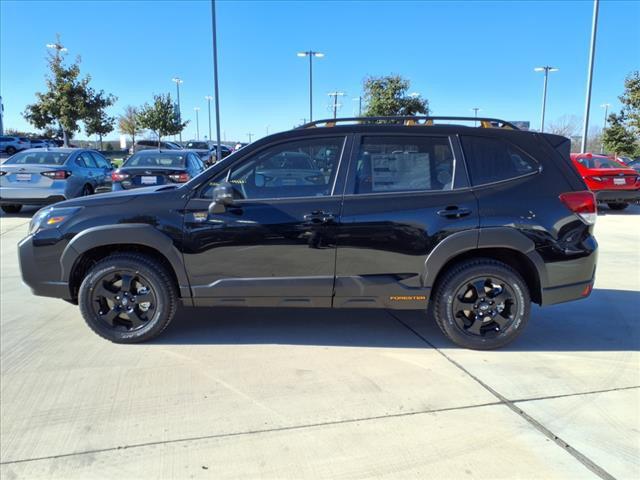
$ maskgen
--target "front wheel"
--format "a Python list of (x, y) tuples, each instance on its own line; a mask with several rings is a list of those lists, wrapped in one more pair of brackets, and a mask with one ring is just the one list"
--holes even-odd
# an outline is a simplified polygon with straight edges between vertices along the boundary
[(437, 325), (448, 338), (458, 345), (466, 348), (486, 350), (502, 347), (513, 341), (523, 330), (530, 316), (530, 296), (526, 283), (518, 272), (504, 263), (489, 259), (477, 259), (463, 262), (454, 266), (447, 272), (434, 293), (434, 299), (432, 307)]
[(85, 277), (79, 289), (78, 302), (83, 317), (90, 328), (101, 337), (116, 343), (136, 343), (146, 341), (160, 334), (168, 325), (174, 316), (177, 305), (177, 288), (171, 276), (162, 264), (146, 255), (132, 254), (115, 254), (105, 258), (92, 267)]
[(16, 205), (2, 205), (1, 208), (5, 213), (10, 214), (16, 214), (20, 212), (22, 208), (22, 205), (18, 204), (14, 204)]
[(627, 203), (607, 203), (608, 207), (612, 210), (623, 210), (627, 208), (629, 204)]

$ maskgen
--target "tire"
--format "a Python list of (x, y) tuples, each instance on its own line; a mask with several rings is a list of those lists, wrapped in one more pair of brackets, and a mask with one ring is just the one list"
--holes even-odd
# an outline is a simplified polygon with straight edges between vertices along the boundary
[(627, 203), (607, 203), (608, 207), (612, 210), (616, 210), (620, 211), (625, 209), (630, 205)]
[(22, 205), (18, 204), (14, 204), (16, 205), (2, 205), (1, 208), (5, 213), (10, 214), (16, 214), (20, 212), (22, 208)]
[(6, 148), (6, 153), (11, 156), (17, 152), (17, 149), (15, 147), (11, 146), (10, 146)]
[[(79, 289), (78, 301), (81, 313), (88, 326), (99, 336), (115, 343), (137, 343), (147, 341), (157, 336), (169, 325), (175, 314), (177, 307), (177, 288), (170, 274), (162, 264), (150, 257), (134, 253), (121, 253), (108, 256), (93, 266), (86, 275)], [(125, 282), (129, 279), (130, 288), (126, 288)]]
[(500, 348), (515, 340), (525, 327), (529, 319), (531, 308), (530, 294), (526, 283), (518, 272), (504, 263), (489, 259), (480, 258), (463, 262), (453, 266), (447, 271), (436, 289), (431, 307), (436, 323), (446, 337), (459, 346), (472, 349), (485, 350)]
[(82, 197), (88, 196), (92, 194), (93, 193), (93, 189), (90, 184), (85, 184), (82, 189), (79, 196)]

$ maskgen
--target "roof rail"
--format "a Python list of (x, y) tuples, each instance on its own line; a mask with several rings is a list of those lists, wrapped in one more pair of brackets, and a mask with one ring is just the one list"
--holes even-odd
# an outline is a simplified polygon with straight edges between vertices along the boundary
[(299, 126), (298, 129), (304, 129), (320, 127), (333, 127), (342, 124), (359, 124), (363, 125), (378, 124), (391, 124), (409, 126), (433, 126), (435, 121), (447, 121), (446, 123), (451, 124), (457, 121), (471, 121), (476, 122), (478, 128), (498, 128), (514, 130), (520, 130), (514, 124), (500, 119), (481, 117), (434, 116), (379, 116), (375, 117), (353, 117), (317, 120)]

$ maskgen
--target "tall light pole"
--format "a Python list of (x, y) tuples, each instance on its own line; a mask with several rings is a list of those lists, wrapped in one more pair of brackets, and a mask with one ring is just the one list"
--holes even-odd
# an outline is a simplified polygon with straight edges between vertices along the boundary
[(199, 113), (200, 107), (194, 107), (194, 109), (196, 116), (196, 140), (199, 140)]
[(217, 161), (221, 160), (220, 120), (219, 100), (218, 77), (217, 47), (217, 33), (215, 7), (215, 0), (211, 0), (211, 13), (212, 29), (213, 51), (214, 82), (215, 109), (216, 121), (216, 131), (217, 135), (216, 144), (216, 153)]
[(247, 134), (247, 135), (249, 139), (249, 143), (253, 142), (252, 141), (252, 137), (254, 134), (250, 132), (248, 133)]
[[(474, 118), (476, 118), (477, 119), (478, 115), (478, 111), (479, 111), (482, 109), (478, 107), (474, 107), (470, 109), (473, 111), (474, 111)], [(474, 120), (474, 126), (477, 126), (477, 121), (478, 120)]]
[(211, 122), (211, 100), (213, 100), (213, 97), (208, 95), (204, 97), (206, 101), (207, 99), (208, 111), (208, 130), (209, 134), (208, 139), (210, 140), (212, 139)]
[(313, 58), (316, 57), (320, 58), (324, 57), (324, 53), (319, 52), (310, 50), (309, 51), (299, 52), (297, 54), (298, 57), (309, 57), (309, 112), (310, 118), (309, 122), (313, 120), (313, 98), (312, 94), (313, 90), (312, 68), (313, 62)]
[(269, 134), (270, 125), (266, 124), (268, 125), (265, 126), (266, 132), (267, 137)]
[[(56, 52), (55, 54), (56, 60), (59, 60), (61, 52), (68, 52), (67, 48), (61, 44), (59, 35), (58, 35), (55, 43), (46, 44), (47, 48), (55, 50)], [(61, 127), (58, 121), (59, 130), (62, 130), (63, 140), (63, 146), (68, 147), (68, 143), (69, 139), (68, 138), (67, 131)]]
[(362, 115), (362, 96), (359, 96), (355, 98), (352, 100), (358, 102), (358, 117), (361, 117)]
[[(183, 82), (183, 80), (176, 76), (172, 78), (172, 82), (176, 83), (177, 96), (178, 116), (178, 122), (181, 123), (181, 115), (180, 94), (180, 86)], [(179, 141), (182, 142), (182, 131), (180, 131), (179, 134)]]
[(340, 105), (337, 102), (338, 97), (345, 96), (344, 92), (339, 91), (329, 92), (328, 96), (333, 98), (332, 108), (333, 110), (333, 118), (336, 119), (337, 117), (337, 110)]
[(599, 0), (594, 0), (593, 8), (592, 25), (590, 51), (589, 57), (588, 74), (587, 89), (585, 103), (585, 108), (582, 139), (581, 146), (581, 153), (586, 153), (590, 108), (593, 72), (595, 52), (595, 49), (597, 30), (598, 12), (599, 8)]
[(550, 66), (544, 66), (542, 67), (538, 67), (534, 68), (534, 71), (539, 72), (544, 72), (543, 100), (542, 103), (541, 126), (541, 132), (544, 132), (544, 127), (546, 108), (547, 87), (548, 81), (548, 76), (549, 72), (554, 72), (559, 70), (558, 68)]
[[(605, 109), (603, 126), (602, 131), (603, 135), (606, 128), (608, 116), (608, 110), (611, 105), (609, 103), (605, 103), (600, 105), (601, 107)], [(602, 134), (601, 149), (601, 154), (605, 153), (604, 152), (604, 137)]]

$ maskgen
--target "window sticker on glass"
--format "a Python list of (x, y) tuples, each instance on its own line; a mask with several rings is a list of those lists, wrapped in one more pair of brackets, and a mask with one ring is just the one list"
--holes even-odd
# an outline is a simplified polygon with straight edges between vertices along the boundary
[(428, 153), (394, 153), (390, 154), (371, 154), (372, 176), (372, 191), (377, 192), (403, 190), (414, 190), (431, 189), (431, 184), (430, 179), (426, 172), (429, 172), (430, 157)]

